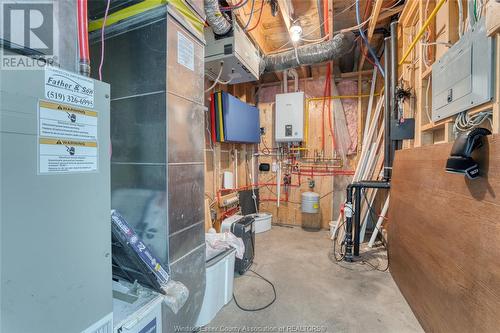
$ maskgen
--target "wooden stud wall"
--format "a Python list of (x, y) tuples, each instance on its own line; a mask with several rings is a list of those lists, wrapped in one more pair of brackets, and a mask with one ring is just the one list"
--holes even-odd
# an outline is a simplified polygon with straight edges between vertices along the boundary
[[(214, 203), (217, 197), (217, 192), (222, 186), (222, 175), (223, 171), (235, 172), (234, 148), (238, 151), (238, 187), (250, 185), (249, 175), (251, 171), (252, 155), (258, 151), (262, 153), (266, 151), (263, 142), (259, 145), (236, 145), (225, 143), (215, 143), (212, 148), (207, 131), (206, 136), (206, 152), (205, 156), (206, 164), (205, 182), (206, 204), (216, 211), (218, 218), (214, 225), (217, 230), (225, 210), (220, 208)], [(350, 176), (321, 177), (316, 175), (312, 177), (315, 182), (314, 191), (320, 194), (320, 223), (322, 228), (328, 228), (333, 215), (337, 215), (346, 187), (350, 180)], [(266, 211), (273, 214), (273, 222), (290, 225), (302, 225), (303, 217), (300, 207), (301, 193), (310, 190), (308, 186), (309, 175), (302, 175), (300, 179), (300, 187), (290, 187), (288, 202), (281, 202), (279, 209), (274, 201), (261, 201), (260, 211)], [(311, 149), (305, 154), (312, 159), (321, 149), (321, 131), (322, 119), (321, 115), (322, 101), (311, 101), (309, 111), (309, 134), (307, 146)], [(278, 147), (274, 141), (274, 92), (264, 101), (259, 104), (261, 126), (265, 128), (265, 135), (261, 138), (268, 148)], [(241, 84), (228, 87), (219, 87), (249, 103), (255, 102), (255, 89), (258, 87), (251, 84)], [(324, 76), (300, 80), (300, 89), (312, 92), (318, 90), (314, 97), (319, 97), (322, 93), (321, 89), (315, 89), (323, 86)], [(255, 168), (258, 183), (276, 183), (276, 172), (259, 172), (257, 164)], [(276, 185), (260, 187), (260, 199), (276, 199)], [(326, 123), (325, 128), (325, 157), (332, 157), (332, 140)], [(354, 170), (357, 154), (349, 155), (349, 161), (343, 169)], [(272, 163), (277, 159), (272, 156), (261, 155), (258, 160), (259, 163)], [(363, 80), (361, 85), (363, 94), (369, 93), (369, 81)], [(299, 185), (299, 175), (292, 175), (292, 185)], [(277, 92), (282, 92), (278, 82), (273, 88)], [(293, 80), (289, 80), (289, 90), (293, 89)], [(365, 97), (362, 102), (363, 107), (366, 108), (367, 100)], [(285, 193), (282, 187), (281, 198), (285, 200)], [(206, 223), (206, 228), (210, 228), (210, 223)], [(318, 163), (317, 166), (324, 166), (324, 163)], [(248, 168), (245, 160), (245, 155), (248, 161)], [(345, 79), (353, 81), (354, 77)], [(205, 209), (208, 217), (209, 210)]]
[[(269, 201), (261, 203), (261, 210), (273, 214), (273, 222), (290, 225), (302, 225), (303, 214), (301, 212), (300, 202), (302, 192), (309, 191), (308, 184), (308, 179), (314, 179), (315, 183), (315, 187), (312, 191), (319, 193), (322, 198), (320, 201), (320, 214), (318, 217), (321, 221), (321, 228), (327, 228), (332, 215), (333, 177), (316, 177), (300, 176), (301, 187), (291, 187), (289, 194), (289, 202), (280, 202), (280, 207), (277, 207), (276, 202)], [(311, 149), (307, 156), (314, 156), (314, 150), (319, 150), (321, 146), (321, 141), (320, 137), (321, 129), (321, 109), (318, 107), (311, 107), (309, 115), (310, 124), (308, 145)], [(266, 128), (266, 133), (263, 138), (269, 148), (276, 147), (274, 140), (274, 103), (260, 103), (259, 106), (261, 118), (261, 125)], [(276, 199), (276, 186), (267, 186), (260, 189), (261, 198)], [(270, 172), (259, 172), (259, 178), (260, 182), (267, 182), (276, 183), (276, 173)], [(325, 131), (325, 151), (328, 157), (331, 157), (332, 145), (332, 140), (329, 131)], [(272, 163), (277, 160), (271, 156), (260, 156), (259, 163)], [(292, 179), (292, 185), (299, 185), (299, 177), (293, 174)], [(312, 102), (315, 104), (321, 105), (321, 102)], [(266, 147), (260, 145), (261, 151)], [(282, 191), (281, 198), (285, 198)]]
[[(207, 131), (205, 131), (205, 140), (206, 144), (205, 151), (205, 206), (206, 216), (210, 217), (210, 208), (216, 211), (217, 219), (212, 224), (219, 231), (220, 224), (224, 210), (216, 204), (218, 191), (222, 188), (222, 175), (224, 171), (231, 171), (236, 178), (236, 170), (238, 178), (234, 180), (236, 186), (241, 187), (250, 185), (251, 161), (251, 157), (257, 150), (257, 145), (253, 144), (242, 144), (220, 143), (218, 142), (212, 143)], [(231, 86), (219, 86), (215, 89), (226, 91), (246, 102), (252, 104), (254, 101), (254, 95), (255, 87), (251, 84), (242, 84)], [(212, 225), (209, 220), (204, 224), (207, 231)], [(206, 111), (205, 125), (209, 124), (209, 115)], [(209, 96), (207, 95), (205, 100), (209, 101)], [(207, 82), (206, 86), (210, 86)]]
[[(352, 177), (342, 175), (331, 177), (311, 176), (306, 174), (300, 176), (300, 187), (292, 186), (289, 192), (289, 202), (281, 202), (279, 207), (272, 201), (261, 203), (261, 210), (272, 213), (274, 222), (283, 224), (300, 226), (310, 222), (304, 220), (309, 217), (302, 213), (300, 205), (301, 193), (308, 191), (314, 191), (320, 195), (320, 223), (322, 228), (329, 228), (329, 222), (337, 217), (340, 205), (345, 199), (345, 189)], [(309, 101), (309, 129), (309, 134), (307, 140), (307, 152), (303, 152), (302, 155), (312, 159), (321, 149), (321, 127), (325, 125), (325, 158), (333, 158), (332, 147), (332, 138), (328, 127), (327, 118), (325, 118), (326, 125), (322, 123), (321, 112), (323, 101)], [(270, 149), (277, 146), (274, 140), (274, 93), (271, 97), (259, 103), (261, 124), (266, 130), (263, 140)], [(300, 80), (299, 91), (306, 91), (306, 97), (319, 97), (322, 93), (320, 88), (324, 83), (324, 77), (317, 77), (310, 79)], [(276, 199), (276, 186), (261, 187), (261, 199)], [(271, 172), (259, 172), (259, 182), (269, 182), (276, 183), (276, 174)], [(352, 154), (343, 168), (347, 170), (354, 170), (357, 154)], [(260, 163), (272, 163), (276, 161), (275, 157), (262, 155), (259, 160)], [(365, 94), (369, 92), (369, 81), (362, 80), (360, 94)], [(299, 185), (299, 179), (298, 175), (292, 175), (292, 185)], [(314, 180), (316, 186), (312, 190), (308, 188), (309, 178)], [(367, 99), (363, 98), (362, 105), (366, 110)], [(355, 75), (350, 81), (355, 89)], [(289, 89), (293, 89), (293, 82), (289, 82)], [(262, 143), (259, 150), (262, 151), (266, 148)], [(325, 162), (319, 162), (317, 166), (325, 166)], [(280, 93), (280, 89), (276, 86), (275, 92)], [(283, 191), (280, 198), (285, 199)], [(340, 90), (343, 83), (339, 83)], [(304, 165), (303, 160), (299, 165)], [(313, 164), (312, 161), (306, 164)], [(340, 94), (343, 94), (341, 89)]]
[[(432, 104), (432, 87), (431, 76), (432, 70), (431, 66), (427, 67), (424, 61), (422, 41), (419, 41), (405, 62), (399, 68), (398, 78), (404, 82), (405, 88), (411, 88), (413, 96), (405, 105), (405, 117), (416, 117), (416, 123), (415, 140), (405, 140), (403, 148), (409, 148), (454, 141), (453, 124), (455, 116), (435, 122), (430, 120), (426, 113), (431, 114)], [(428, 8), (426, 13), (426, 1), (411, 0), (407, 2), (399, 19), (398, 36), (399, 60), (409, 46), (436, 4), (435, 0), (428, 0)], [(436, 41), (440, 43), (455, 43), (458, 39), (458, 6), (456, 1), (449, 0), (440, 9), (430, 25), (430, 41)], [(496, 39), (495, 66), (496, 70), (494, 96), (492, 101), (476, 107), (470, 110), (469, 114), (491, 109), (493, 110), (492, 129), (493, 133), (500, 133), (500, 78), (499, 71), (500, 63), (499, 40), (500, 35), (497, 33), (492, 36)], [(429, 59), (431, 63), (440, 58), (448, 49), (447, 45), (440, 44), (430, 47)], [(464, 21), (467, 16), (466, 4), (464, 0)], [(484, 122), (483, 126), (490, 127), (489, 122)], [(487, 16), (490, 14), (486, 11), (482, 14)], [(429, 82), (429, 91), (427, 95), (427, 86)]]

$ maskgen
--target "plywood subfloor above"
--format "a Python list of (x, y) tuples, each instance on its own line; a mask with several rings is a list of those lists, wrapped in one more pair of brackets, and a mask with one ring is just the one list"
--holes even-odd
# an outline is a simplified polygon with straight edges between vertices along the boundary
[[(289, 8), (278, 12), (276, 16), (272, 16), (270, 6), (267, 0), (255, 0), (254, 13), (252, 20), (249, 25), (250, 28), (257, 24), (260, 13), (260, 9), (263, 1), (265, 1), (260, 22), (249, 34), (253, 40), (257, 43), (263, 52), (267, 54), (291, 47), (290, 38), (288, 30), (291, 21), (297, 20), (303, 29), (303, 35), (306, 40), (316, 40), (322, 37), (322, 31), (327, 23), (330, 27), (330, 31), (342, 29), (356, 25), (355, 9), (353, 0), (337, 0), (333, 1), (325, 0), (289, 0), (291, 1), (278, 0), (280, 7), (287, 3), (292, 4)], [(245, 25), (251, 13), (252, 1), (249, 0), (247, 4), (236, 12), (241, 25)], [(329, 1), (329, 21), (327, 22), (323, 19), (324, 1)], [(363, 12), (366, 5), (366, 0), (360, 0), (360, 6)], [(238, 3), (238, 0), (229, 1), (234, 4)]]

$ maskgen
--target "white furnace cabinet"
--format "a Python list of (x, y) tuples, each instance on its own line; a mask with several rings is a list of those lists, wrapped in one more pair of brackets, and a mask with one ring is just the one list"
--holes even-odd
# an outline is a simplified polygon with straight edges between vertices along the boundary
[(275, 142), (302, 142), (304, 139), (304, 92), (293, 92), (295, 93), (276, 94), (275, 115)]

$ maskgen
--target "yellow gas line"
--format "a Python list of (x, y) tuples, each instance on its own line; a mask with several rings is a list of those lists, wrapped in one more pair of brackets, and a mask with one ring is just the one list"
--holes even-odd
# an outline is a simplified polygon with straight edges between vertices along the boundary
[(307, 146), (309, 127), (309, 103), (306, 98), (305, 116), (305, 120), (304, 139), (304, 147), (307, 151)]
[(428, 26), (436, 15), (439, 10), (444, 4), (447, 0), (440, 0), (430, 15), (425, 22), (405, 53), (399, 63), (399, 65), (402, 65), (405, 61), (413, 49), (424, 33)]
[[(306, 98), (306, 102), (317, 101), (327, 100), (338, 99), (346, 99), (365, 98), (370, 97), (370, 94), (365, 94), (361, 95), (346, 95), (330, 96), (322, 97), (310, 98)], [(374, 96), (378, 96), (380, 94), (374, 94)]]

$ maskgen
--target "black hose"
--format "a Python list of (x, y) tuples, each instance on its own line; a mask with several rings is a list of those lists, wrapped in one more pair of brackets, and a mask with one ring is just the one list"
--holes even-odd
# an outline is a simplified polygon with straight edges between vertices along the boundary
[(250, 312), (254, 312), (263, 310), (269, 307), (276, 301), (277, 297), (277, 295), (275, 287), (273, 283), (258, 273), (251, 269), (249, 269), (249, 270), (263, 280), (270, 284), (273, 290), (274, 296), (272, 300), (272, 301), (265, 305), (257, 308), (246, 308), (241, 306), (238, 302), (234, 293), (233, 291), (233, 298), (237, 307), (242, 310), (245, 311)]

